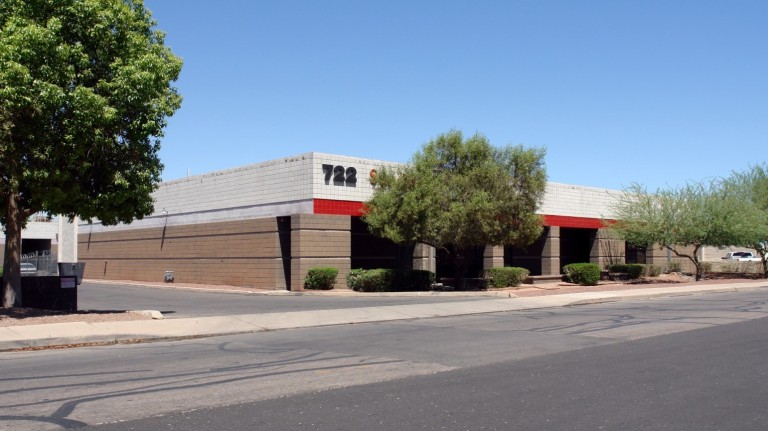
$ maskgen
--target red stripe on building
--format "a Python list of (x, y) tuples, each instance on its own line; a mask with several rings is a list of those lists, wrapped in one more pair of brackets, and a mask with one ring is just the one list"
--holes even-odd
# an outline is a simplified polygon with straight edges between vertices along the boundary
[(314, 214), (340, 215), (357, 216), (363, 215), (364, 203), (360, 202), (322, 199), (314, 199), (313, 210)]
[(554, 226), (572, 228), (578, 228), (597, 229), (606, 227), (606, 223), (610, 223), (610, 221), (606, 220), (592, 218), (552, 215), (544, 215), (543, 217), (545, 226)]
[[(365, 206), (363, 202), (322, 199), (313, 199), (314, 206), (313, 210), (314, 214), (362, 216)], [(601, 219), (554, 215), (543, 215), (544, 226), (555, 226), (571, 228), (578, 228), (597, 229), (605, 227), (605, 222), (610, 222)]]

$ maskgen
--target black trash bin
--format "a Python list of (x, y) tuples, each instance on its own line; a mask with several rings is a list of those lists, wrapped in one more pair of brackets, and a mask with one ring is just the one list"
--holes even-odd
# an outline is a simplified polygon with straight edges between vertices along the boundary
[(76, 282), (77, 286), (81, 284), (83, 278), (85, 262), (67, 263), (59, 262), (58, 264), (59, 276), (75, 276), (77, 281)]
[(75, 276), (34, 276), (32, 277), (22, 277), (21, 282), (22, 293), (21, 300), (21, 307), (66, 311), (77, 311), (77, 285)]

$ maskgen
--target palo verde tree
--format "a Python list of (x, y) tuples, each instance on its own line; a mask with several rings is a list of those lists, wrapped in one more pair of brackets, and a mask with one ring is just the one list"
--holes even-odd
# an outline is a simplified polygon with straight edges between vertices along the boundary
[(508, 245), (525, 246), (536, 240), (542, 233), (542, 221), (536, 213), (542, 199), (546, 184), (544, 161), (545, 149), (528, 149), (518, 146), (493, 147), (485, 136), (478, 133), (465, 140), (460, 131), (450, 131), (432, 140), (413, 156), (409, 164), (399, 170), (383, 169), (376, 177), (374, 194), (366, 204), (367, 210), (363, 217), (373, 235), (387, 238), (397, 243), (423, 243), (449, 252), (453, 258), (456, 278), (462, 277), (465, 269), (456, 264), (458, 257), (467, 253), (472, 247), (488, 245)]
[(722, 182), (714, 182), (691, 183), (676, 189), (660, 189), (653, 193), (649, 192), (641, 185), (635, 184), (625, 189), (623, 195), (614, 207), (615, 222), (612, 227), (622, 238), (633, 244), (645, 246), (659, 246), (668, 249), (677, 256), (689, 259), (696, 268), (696, 281), (700, 280), (703, 273), (698, 251), (704, 246), (723, 247), (742, 243), (747, 239), (746, 220), (742, 217), (745, 206), (739, 195), (722, 186)]
[(724, 187), (740, 196), (740, 202), (743, 206), (741, 217), (744, 221), (741, 225), (745, 230), (745, 242), (732, 244), (748, 247), (755, 249), (761, 258), (764, 277), (768, 278), (768, 168), (765, 164), (751, 166), (747, 171), (741, 172), (734, 171), (724, 182)]
[(181, 98), (171, 83), (178, 78), (182, 62), (164, 44), (164, 34), (157, 30), (149, 12), (140, 0), (1, 0), (0, 5), (0, 185), (1, 219), (6, 236), (3, 282), (3, 306), (10, 307), (20, 303), (20, 235), (28, 217), (35, 213), (58, 214), (69, 218), (98, 219), (105, 224), (127, 223), (152, 213), (153, 205), (150, 193), (155, 190), (162, 168), (158, 155), (159, 143), (166, 121), (180, 106)]

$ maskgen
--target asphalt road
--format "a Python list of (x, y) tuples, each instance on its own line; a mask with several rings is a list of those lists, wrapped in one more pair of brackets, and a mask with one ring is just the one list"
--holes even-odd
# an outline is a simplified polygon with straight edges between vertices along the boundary
[(768, 430), (768, 367), (765, 360), (768, 353), (768, 290), (702, 295), (543, 310), (280, 331), (174, 342), (0, 354), (0, 430), (92, 429), (97, 430), (298, 430), (413, 430), (418, 429), (477, 430)]
[(78, 308), (82, 310), (159, 310), (167, 317), (191, 317), (315, 310), (338, 309), (377, 306), (483, 300), (488, 297), (457, 297), (428, 295), (422, 296), (394, 297), (379, 297), (374, 295), (361, 297), (323, 296), (304, 295), (300, 296), (276, 296), (255, 294), (197, 291), (167, 287), (147, 287), (119, 284), (84, 282), (78, 287)]

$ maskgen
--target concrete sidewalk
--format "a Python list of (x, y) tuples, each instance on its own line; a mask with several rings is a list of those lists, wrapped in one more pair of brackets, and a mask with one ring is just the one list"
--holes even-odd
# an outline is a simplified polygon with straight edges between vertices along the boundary
[(0, 351), (79, 344), (103, 344), (204, 337), (297, 328), (466, 315), (569, 306), (626, 300), (708, 293), (727, 292), (768, 288), (768, 281), (763, 280), (756, 282), (729, 283), (658, 288), (572, 293), (533, 297), (504, 298), (447, 303), (412, 304), (406, 305), (240, 315), (152, 320), (90, 323), (78, 322), (22, 326), (0, 327)]

